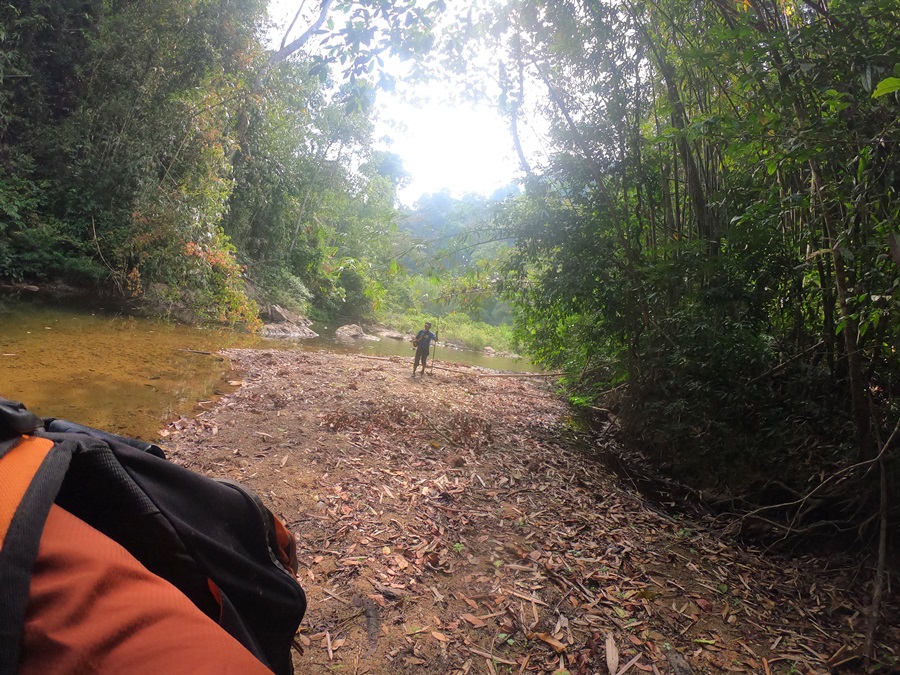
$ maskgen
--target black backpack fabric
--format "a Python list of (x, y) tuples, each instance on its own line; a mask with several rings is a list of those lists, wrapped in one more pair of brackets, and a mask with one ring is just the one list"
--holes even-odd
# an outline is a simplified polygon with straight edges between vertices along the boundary
[(236, 483), (205, 477), (167, 461), (161, 447), (56, 419), (41, 420), (17, 403), (0, 398), (0, 458), (26, 434), (51, 440), (55, 445), (29, 487), (13, 523), (16, 536), (30, 538), (26, 545), (7, 550), (6, 539), (0, 562), (0, 587), (4, 596), (0, 616), (0, 673), (14, 672), (28, 589), (22, 578), (28, 555), (36, 556), (43, 522), (54, 502), (123, 546), (151, 572), (169, 581), (277, 675), (293, 673), (290, 645), (307, 608), (304, 592), (296, 579), (296, 555), (293, 539), (254, 493)]

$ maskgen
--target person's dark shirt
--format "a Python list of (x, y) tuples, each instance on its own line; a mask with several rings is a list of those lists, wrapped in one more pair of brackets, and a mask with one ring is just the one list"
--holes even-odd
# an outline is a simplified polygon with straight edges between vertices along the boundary
[(416, 337), (417, 343), (417, 351), (428, 351), (432, 340), (438, 340), (435, 334), (428, 330), (423, 329), (418, 332)]

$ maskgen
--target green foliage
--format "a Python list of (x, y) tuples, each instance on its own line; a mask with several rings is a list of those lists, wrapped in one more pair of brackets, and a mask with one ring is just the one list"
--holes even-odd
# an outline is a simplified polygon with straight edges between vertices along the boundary
[(827, 397), (830, 386), (828, 369), (798, 364), (772, 379), (758, 377), (774, 366), (767, 337), (750, 323), (712, 321), (701, 305), (695, 305), (661, 325), (658, 332), (649, 336), (638, 366), (629, 382), (629, 391), (622, 410), (622, 421), (627, 432), (678, 477), (702, 488), (738, 492), (765, 484), (772, 476), (798, 488), (806, 482), (805, 470), (797, 466), (796, 458), (777, 449), (822, 446), (828, 451), (819, 455), (818, 468), (834, 467), (833, 450), (847, 451), (834, 445), (834, 439), (853, 437), (846, 418), (834, 414), (834, 402)]
[(300, 278), (281, 268), (260, 269), (254, 276), (254, 281), (259, 287), (259, 294), (272, 302), (304, 316), (309, 314), (311, 309), (310, 305), (313, 295)]
[[(264, 53), (261, 42), (265, 5), (261, 0), (236, 0), (224, 4), (174, 0), (113, 3), (30, 0), (23, 5), (0, 5), (0, 204), (0, 273), (9, 278), (97, 283), (170, 312), (191, 312), (201, 319), (253, 325), (253, 306), (243, 289), (245, 273), (260, 279), (258, 287), (287, 306), (332, 314), (370, 316), (400, 272), (391, 268), (395, 189), (405, 178), (395, 156), (371, 150), (373, 87), (362, 78), (368, 67), (366, 59), (385, 49), (367, 34), (334, 34), (329, 41), (335, 58), (361, 58), (347, 69), (353, 80), (338, 87), (311, 63)], [(354, 30), (405, 21), (393, 37), (408, 36), (407, 47), (429, 33), (432, 11), (372, 7), (364, 22), (350, 24)]]
[(75, 286), (96, 287), (107, 271), (85, 254), (87, 245), (73, 236), (69, 228), (53, 218), (47, 222), (15, 229), (9, 232), (7, 237), (0, 239), (0, 276), (16, 281), (40, 282), (50, 280), (58, 280)]
[(245, 295), (242, 278), (244, 268), (238, 264), (235, 258), (236, 250), (224, 233), (220, 230), (201, 244), (189, 241), (184, 248), (183, 266), (180, 272), (184, 281), (184, 288), (194, 310), (201, 318), (227, 324), (243, 326), (254, 332), (259, 327), (258, 306)]
[(26, 162), (20, 159), (17, 169), (20, 173), (10, 175), (0, 178), (0, 235), (25, 227), (31, 216), (42, 204), (41, 194), (42, 186), (30, 180), (29, 175), (31, 171)]
[[(549, 118), (548, 159), (500, 216), (516, 245), (507, 262), (503, 286), (516, 311), (518, 336), (541, 363), (566, 369), (573, 400), (584, 406), (602, 391), (615, 390), (607, 405), (619, 407), (630, 438), (678, 475), (700, 485), (741, 492), (741, 484), (780, 480), (798, 494), (832, 470), (874, 455), (875, 437), (886, 438), (896, 419), (900, 389), (898, 300), (900, 251), (897, 227), (898, 151), (896, 9), (875, 0), (853, 0), (832, 5), (828, 18), (797, 5), (764, 2), (743, 6), (663, 0), (614, 7), (514, 0), (483, 18), (482, 33), (506, 49), (505, 73), (524, 71), (536, 79), (505, 77), (500, 104), (514, 122), (526, 114), (525, 101), (548, 100), (539, 110)], [(844, 523), (850, 530), (864, 521), (857, 513)]]
[(519, 346), (513, 334), (511, 326), (494, 326), (475, 320), (463, 313), (455, 312), (442, 316), (436, 316), (415, 311), (409, 311), (403, 314), (391, 313), (378, 317), (384, 322), (402, 332), (409, 334), (417, 333), (427, 320), (432, 323), (432, 330), (437, 332), (439, 339), (467, 349), (481, 350), (488, 346), (498, 351), (515, 352)]
[[(878, 83), (872, 95), (875, 99), (895, 92), (900, 91), (900, 77), (887, 77)], [(900, 64), (895, 65), (895, 71), (900, 69)]]
[(448, 341), (461, 343), (470, 349), (481, 350), (489, 346), (497, 351), (508, 352), (515, 352), (518, 346), (511, 326), (496, 326), (472, 319), (467, 314), (456, 312), (442, 317), (438, 321), (441, 338)]

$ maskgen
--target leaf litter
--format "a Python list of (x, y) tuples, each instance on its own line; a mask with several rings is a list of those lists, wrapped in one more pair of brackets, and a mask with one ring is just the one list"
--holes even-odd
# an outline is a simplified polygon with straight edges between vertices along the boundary
[[(225, 350), (241, 388), (220, 398), (214, 409), (172, 422), (165, 430), (171, 459), (206, 474), (238, 480), (253, 488), (297, 536), (301, 580), (310, 604), (294, 645), (297, 673), (338, 672), (375, 675), (403, 673), (570, 673), (822, 673), (859, 670), (866, 615), (856, 562), (812, 557), (781, 558), (729, 541), (704, 518), (664, 513), (579, 448), (564, 431), (567, 408), (550, 394), (545, 380), (478, 376), (493, 372), (461, 365), (432, 377), (410, 378), (411, 359), (316, 352)], [(897, 606), (888, 604), (879, 638), (880, 654), (900, 658)]]

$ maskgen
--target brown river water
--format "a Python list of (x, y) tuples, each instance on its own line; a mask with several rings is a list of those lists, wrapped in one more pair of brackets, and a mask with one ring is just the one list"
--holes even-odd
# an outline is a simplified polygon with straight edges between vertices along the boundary
[[(216, 397), (233, 388), (228, 382), (239, 375), (229, 372), (229, 363), (215, 352), (228, 347), (243, 348), (312, 350), (324, 349), (381, 356), (399, 355), (413, 359), (410, 344), (396, 341), (340, 343), (333, 338), (333, 326), (312, 326), (321, 335), (320, 339), (293, 341), (265, 339), (225, 329), (203, 328), (141, 318), (67, 302), (48, 302), (0, 296), (0, 397), (20, 401), (39, 416), (61, 418), (137, 438), (153, 440), (166, 421), (211, 406)], [(437, 346), (437, 361), (481, 366), (504, 371), (531, 371), (538, 370), (525, 360), (490, 357), (474, 352), (443, 349)]]

